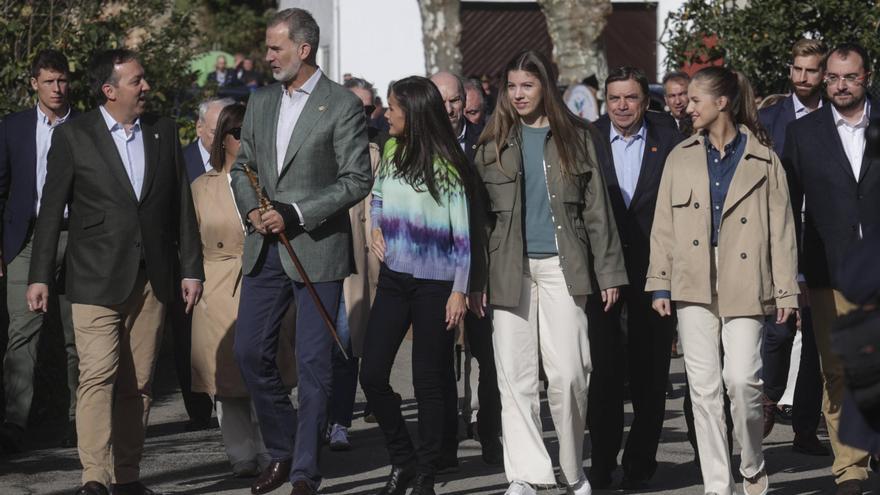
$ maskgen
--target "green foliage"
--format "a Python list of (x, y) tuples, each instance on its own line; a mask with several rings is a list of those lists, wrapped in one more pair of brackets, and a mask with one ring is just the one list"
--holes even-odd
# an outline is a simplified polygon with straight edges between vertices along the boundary
[[(755, 87), (757, 94), (766, 95), (788, 91), (788, 65), (791, 61), (790, 48), (797, 40), (804, 37), (821, 39), (831, 47), (847, 40), (864, 45), (873, 58), (872, 65), (876, 67), (880, 59), (880, 7), (875, 0), (753, 0), (749, 2), (735, 2), (728, 0), (687, 0), (679, 10), (671, 13), (666, 21), (667, 40), (663, 43), (667, 50), (667, 68), (674, 70), (688, 63), (703, 63), (723, 59), (726, 64), (746, 74)], [(717, 45), (707, 48), (705, 39), (717, 36)]]
[(43, 48), (55, 48), (65, 53), (71, 64), (71, 99), (73, 106), (83, 111), (94, 107), (95, 101), (90, 91), (87, 70), (90, 59), (95, 53), (105, 49), (123, 47), (133, 48), (140, 54), (151, 88), (149, 111), (176, 118), (182, 125), (182, 137), (195, 135), (191, 117), (194, 107), (193, 98), (187, 97), (195, 77), (188, 67), (193, 49), (191, 39), (195, 31), (191, 11), (175, 8), (174, 0), (122, 0), (112, 3), (99, 0), (49, 0), (24, 2), (13, 0), (0, 0), (0, 59), (5, 60), (0, 70), (0, 115), (34, 105), (34, 99), (29, 82), (29, 65), (36, 53)]
[(231, 53), (241, 52), (246, 55), (260, 60), (264, 43), (266, 22), (275, 10), (242, 4), (237, 4), (230, 0), (205, 0), (204, 4), (207, 14), (204, 23), (200, 26), (203, 32), (200, 48), (206, 51), (211, 50), (221, 50)]

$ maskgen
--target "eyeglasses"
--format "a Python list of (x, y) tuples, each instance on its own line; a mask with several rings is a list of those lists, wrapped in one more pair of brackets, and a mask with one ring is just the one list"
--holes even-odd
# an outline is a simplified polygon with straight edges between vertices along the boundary
[(372, 105), (364, 105), (364, 111), (367, 116), (371, 116), (375, 111), (376, 110), (376, 106)]
[(828, 74), (824, 79), (825, 83), (829, 85), (836, 85), (840, 80), (844, 81), (846, 85), (855, 85), (856, 83), (860, 83), (866, 79), (867, 74), (861, 75), (851, 73), (843, 76), (840, 76), (836, 74)]
[(241, 127), (237, 127), (227, 130), (227, 134), (231, 135), (235, 140), (240, 140), (241, 132)]

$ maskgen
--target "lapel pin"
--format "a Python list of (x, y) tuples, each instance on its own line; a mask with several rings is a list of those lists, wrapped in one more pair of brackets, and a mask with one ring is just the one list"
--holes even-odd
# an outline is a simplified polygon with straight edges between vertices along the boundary
[(322, 105), (318, 107), (318, 110), (321, 112), (325, 111), (326, 107), (327, 106)]
[(656, 146), (652, 146), (651, 148), (651, 152), (657, 152), (657, 148)]
[(154, 133), (154, 138), (158, 140), (159, 139), (159, 135), (157, 132), (155, 135)]

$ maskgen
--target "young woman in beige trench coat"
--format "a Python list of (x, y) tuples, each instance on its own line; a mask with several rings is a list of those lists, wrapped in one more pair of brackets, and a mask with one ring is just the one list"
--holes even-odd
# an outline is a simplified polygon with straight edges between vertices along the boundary
[(730, 397), (734, 432), (742, 448), (740, 469), (745, 495), (764, 495), (769, 486), (762, 450), (763, 430), (761, 360), (762, 323), (766, 314), (776, 313), (779, 324), (787, 320), (797, 309), (797, 257), (796, 238), (785, 173), (779, 159), (772, 150), (767, 133), (758, 123), (752, 88), (744, 76), (724, 67), (709, 67), (697, 73), (690, 84), (688, 110), (697, 132), (670, 152), (661, 180), (651, 235), (651, 252), (646, 291), (654, 291), (653, 308), (664, 316), (671, 316), (671, 300), (677, 303), (678, 328), (693, 405), (697, 440), (705, 493), (731, 495), (736, 490), (730, 466), (723, 397), (724, 384)]
[[(249, 396), (233, 354), (234, 331), (239, 305), (244, 232), (229, 183), (228, 173), (238, 152), (240, 131), (245, 109), (240, 103), (223, 108), (218, 119), (210, 161), (215, 167), (195, 180), (191, 187), (202, 243), (205, 277), (202, 299), (193, 309), (192, 337), (192, 390), (209, 394), (213, 397), (227, 454), (236, 476), (256, 476), (270, 460), (263, 442), (256, 416), (253, 412)], [(278, 360), (284, 382), (292, 388), (295, 384), (295, 362), (293, 354), (293, 318), (286, 318), (280, 338), (286, 342), (279, 345)]]

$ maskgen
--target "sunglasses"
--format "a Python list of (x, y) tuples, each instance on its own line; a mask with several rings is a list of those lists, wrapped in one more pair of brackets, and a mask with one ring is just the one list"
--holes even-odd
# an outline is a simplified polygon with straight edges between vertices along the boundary
[(237, 127), (227, 130), (227, 134), (231, 135), (235, 140), (240, 140), (241, 134), (241, 127)]
[(364, 111), (367, 116), (369, 116), (376, 110), (376, 106), (372, 105), (364, 105)]

